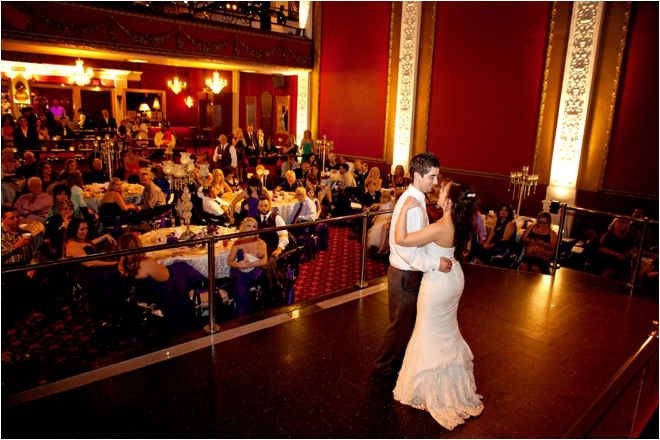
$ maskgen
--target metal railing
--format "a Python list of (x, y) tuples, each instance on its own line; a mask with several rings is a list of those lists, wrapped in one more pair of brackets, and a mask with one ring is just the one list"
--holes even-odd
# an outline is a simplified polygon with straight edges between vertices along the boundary
[(647, 415), (657, 408), (658, 396), (658, 321), (653, 322), (654, 329), (645, 342), (634, 355), (629, 358), (610, 380), (605, 388), (597, 398), (563, 435), (562, 438), (584, 438), (592, 431), (607, 412), (631, 385), (633, 381), (640, 373), (642, 376), (635, 408), (630, 438), (636, 438), (645, 426), (641, 425), (649, 420), (640, 420), (640, 416)]
[(636, 286), (638, 275), (643, 253), (642, 246), (645, 240), (649, 224), (653, 224), (658, 225), (660, 222), (646, 217), (643, 219), (637, 219), (632, 217), (601, 211), (588, 209), (566, 204), (561, 204), (560, 209), (561, 209), (559, 229), (557, 244), (555, 252), (552, 274), (553, 278), (560, 267), (559, 262), (560, 251), (566, 220), (567, 211), (580, 212), (606, 216), (614, 218), (621, 218), (632, 222), (643, 223), (643, 230), (640, 241), (640, 245), (635, 260), (635, 264), (628, 284), (629, 290), (629, 294), (632, 295)]
[[(137, 249), (112, 251), (76, 258), (66, 258), (34, 264), (14, 266), (3, 265), (0, 274), (28, 271), (59, 266), (64, 266), (102, 259), (115, 258), (138, 253), (150, 252), (199, 245), (206, 245), (208, 252), (208, 293), (215, 292), (215, 242), (254, 235), (254, 231), (248, 232), (239, 232), (218, 236), (211, 236), (205, 238), (174, 243), (150, 246)], [(369, 218), (379, 215), (390, 214), (394, 210), (385, 210), (383, 211), (369, 212), (333, 218), (276, 227), (260, 229), (259, 234), (284, 230), (293, 230), (314, 227), (320, 224), (332, 224), (341, 223), (351, 220), (362, 220), (361, 254), (360, 267), (360, 277), (356, 285), (360, 289), (368, 286), (365, 280), (365, 275), (367, 243), (367, 229)], [(212, 334), (219, 331), (219, 327), (216, 322), (215, 309), (215, 295), (209, 293), (209, 324), (203, 328), (207, 333)]]

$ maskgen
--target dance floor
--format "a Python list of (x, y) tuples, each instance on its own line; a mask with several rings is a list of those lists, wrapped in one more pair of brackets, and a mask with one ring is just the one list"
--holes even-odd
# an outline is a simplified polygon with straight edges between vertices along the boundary
[[(463, 336), (473, 351), (477, 392), (482, 394), (485, 407), (481, 416), (447, 433), (428, 413), (395, 402), (392, 397), (393, 382), (370, 376), (371, 362), (388, 321), (386, 281), (383, 277), (362, 292), (349, 292), (302, 303), (299, 309), (224, 331), (218, 334), (36, 389), (3, 398), (2, 437), (271, 437), (396, 438), (407, 437), (558, 438), (584, 412), (623, 363), (640, 347), (652, 330), (652, 321), (658, 319), (658, 301), (622, 294), (620, 286), (580, 272), (561, 270), (555, 278), (473, 265), (465, 265), (466, 287), (459, 308), (459, 323)], [(597, 437), (625, 437), (631, 421), (619, 418)]]

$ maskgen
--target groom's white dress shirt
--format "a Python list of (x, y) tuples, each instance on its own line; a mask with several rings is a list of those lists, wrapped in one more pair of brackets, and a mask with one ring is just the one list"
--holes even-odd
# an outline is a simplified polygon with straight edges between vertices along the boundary
[(390, 252), (390, 264), (396, 268), (403, 270), (410, 270), (426, 272), (439, 271), (440, 261), (440, 256), (432, 256), (424, 252), (424, 247), (405, 247), (396, 244), (395, 240), (394, 229), (402, 207), (406, 199), (410, 196), (415, 197), (420, 203), (420, 209), (413, 208), (408, 211), (407, 228), (408, 233), (415, 232), (422, 229), (429, 224), (426, 210), (425, 195), (411, 185), (401, 196), (397, 202), (392, 216), (389, 234)]

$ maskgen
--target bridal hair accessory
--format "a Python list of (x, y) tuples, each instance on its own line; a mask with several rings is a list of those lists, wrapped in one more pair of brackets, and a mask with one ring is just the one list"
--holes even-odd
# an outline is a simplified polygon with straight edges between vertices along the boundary
[(469, 193), (468, 192), (467, 197), (474, 198), (476, 196), (475, 193)]

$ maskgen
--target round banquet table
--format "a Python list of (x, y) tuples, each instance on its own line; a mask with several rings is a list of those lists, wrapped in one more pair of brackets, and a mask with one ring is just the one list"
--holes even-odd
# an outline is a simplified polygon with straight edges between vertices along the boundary
[(19, 219), (19, 228), (30, 232), (34, 238), (35, 242), (38, 247), (42, 245), (44, 240), (45, 227), (43, 223), (30, 219), (21, 216)]
[[(146, 248), (146, 255), (164, 265), (169, 266), (177, 262), (185, 262), (196, 270), (205, 277), (208, 278), (208, 253), (205, 245), (194, 247), (185, 246), (183, 241), (181, 246), (183, 247), (150, 252)], [(222, 278), (230, 276), (230, 268), (227, 263), (230, 249), (233, 243), (237, 239), (232, 239), (228, 241), (218, 241), (215, 245), (215, 278)], [(166, 236), (173, 232), (179, 238), (185, 229), (184, 227), (178, 227), (174, 228), (161, 228), (139, 236), (144, 248), (165, 243)], [(232, 233), (232, 229), (219, 227), (218, 230), (222, 235)], [(192, 232), (197, 233), (205, 228), (200, 226), (189, 226)], [(157, 242), (159, 237), (161, 237), (161, 243)]]
[(285, 193), (284, 198), (279, 195), (273, 197), (272, 204), (272, 212), (278, 214), (286, 221), (289, 216), (293, 213), (293, 210), (298, 201), (295, 196), (295, 192)]
[[(93, 210), (98, 213), (99, 211), (99, 206), (102, 199), (102, 194), (97, 195), (88, 197), (84, 197), (84, 200), (88, 208)], [(132, 203), (136, 205), (140, 203), (142, 199), (142, 195), (135, 194), (123, 193), (122, 195), (125, 203)]]

